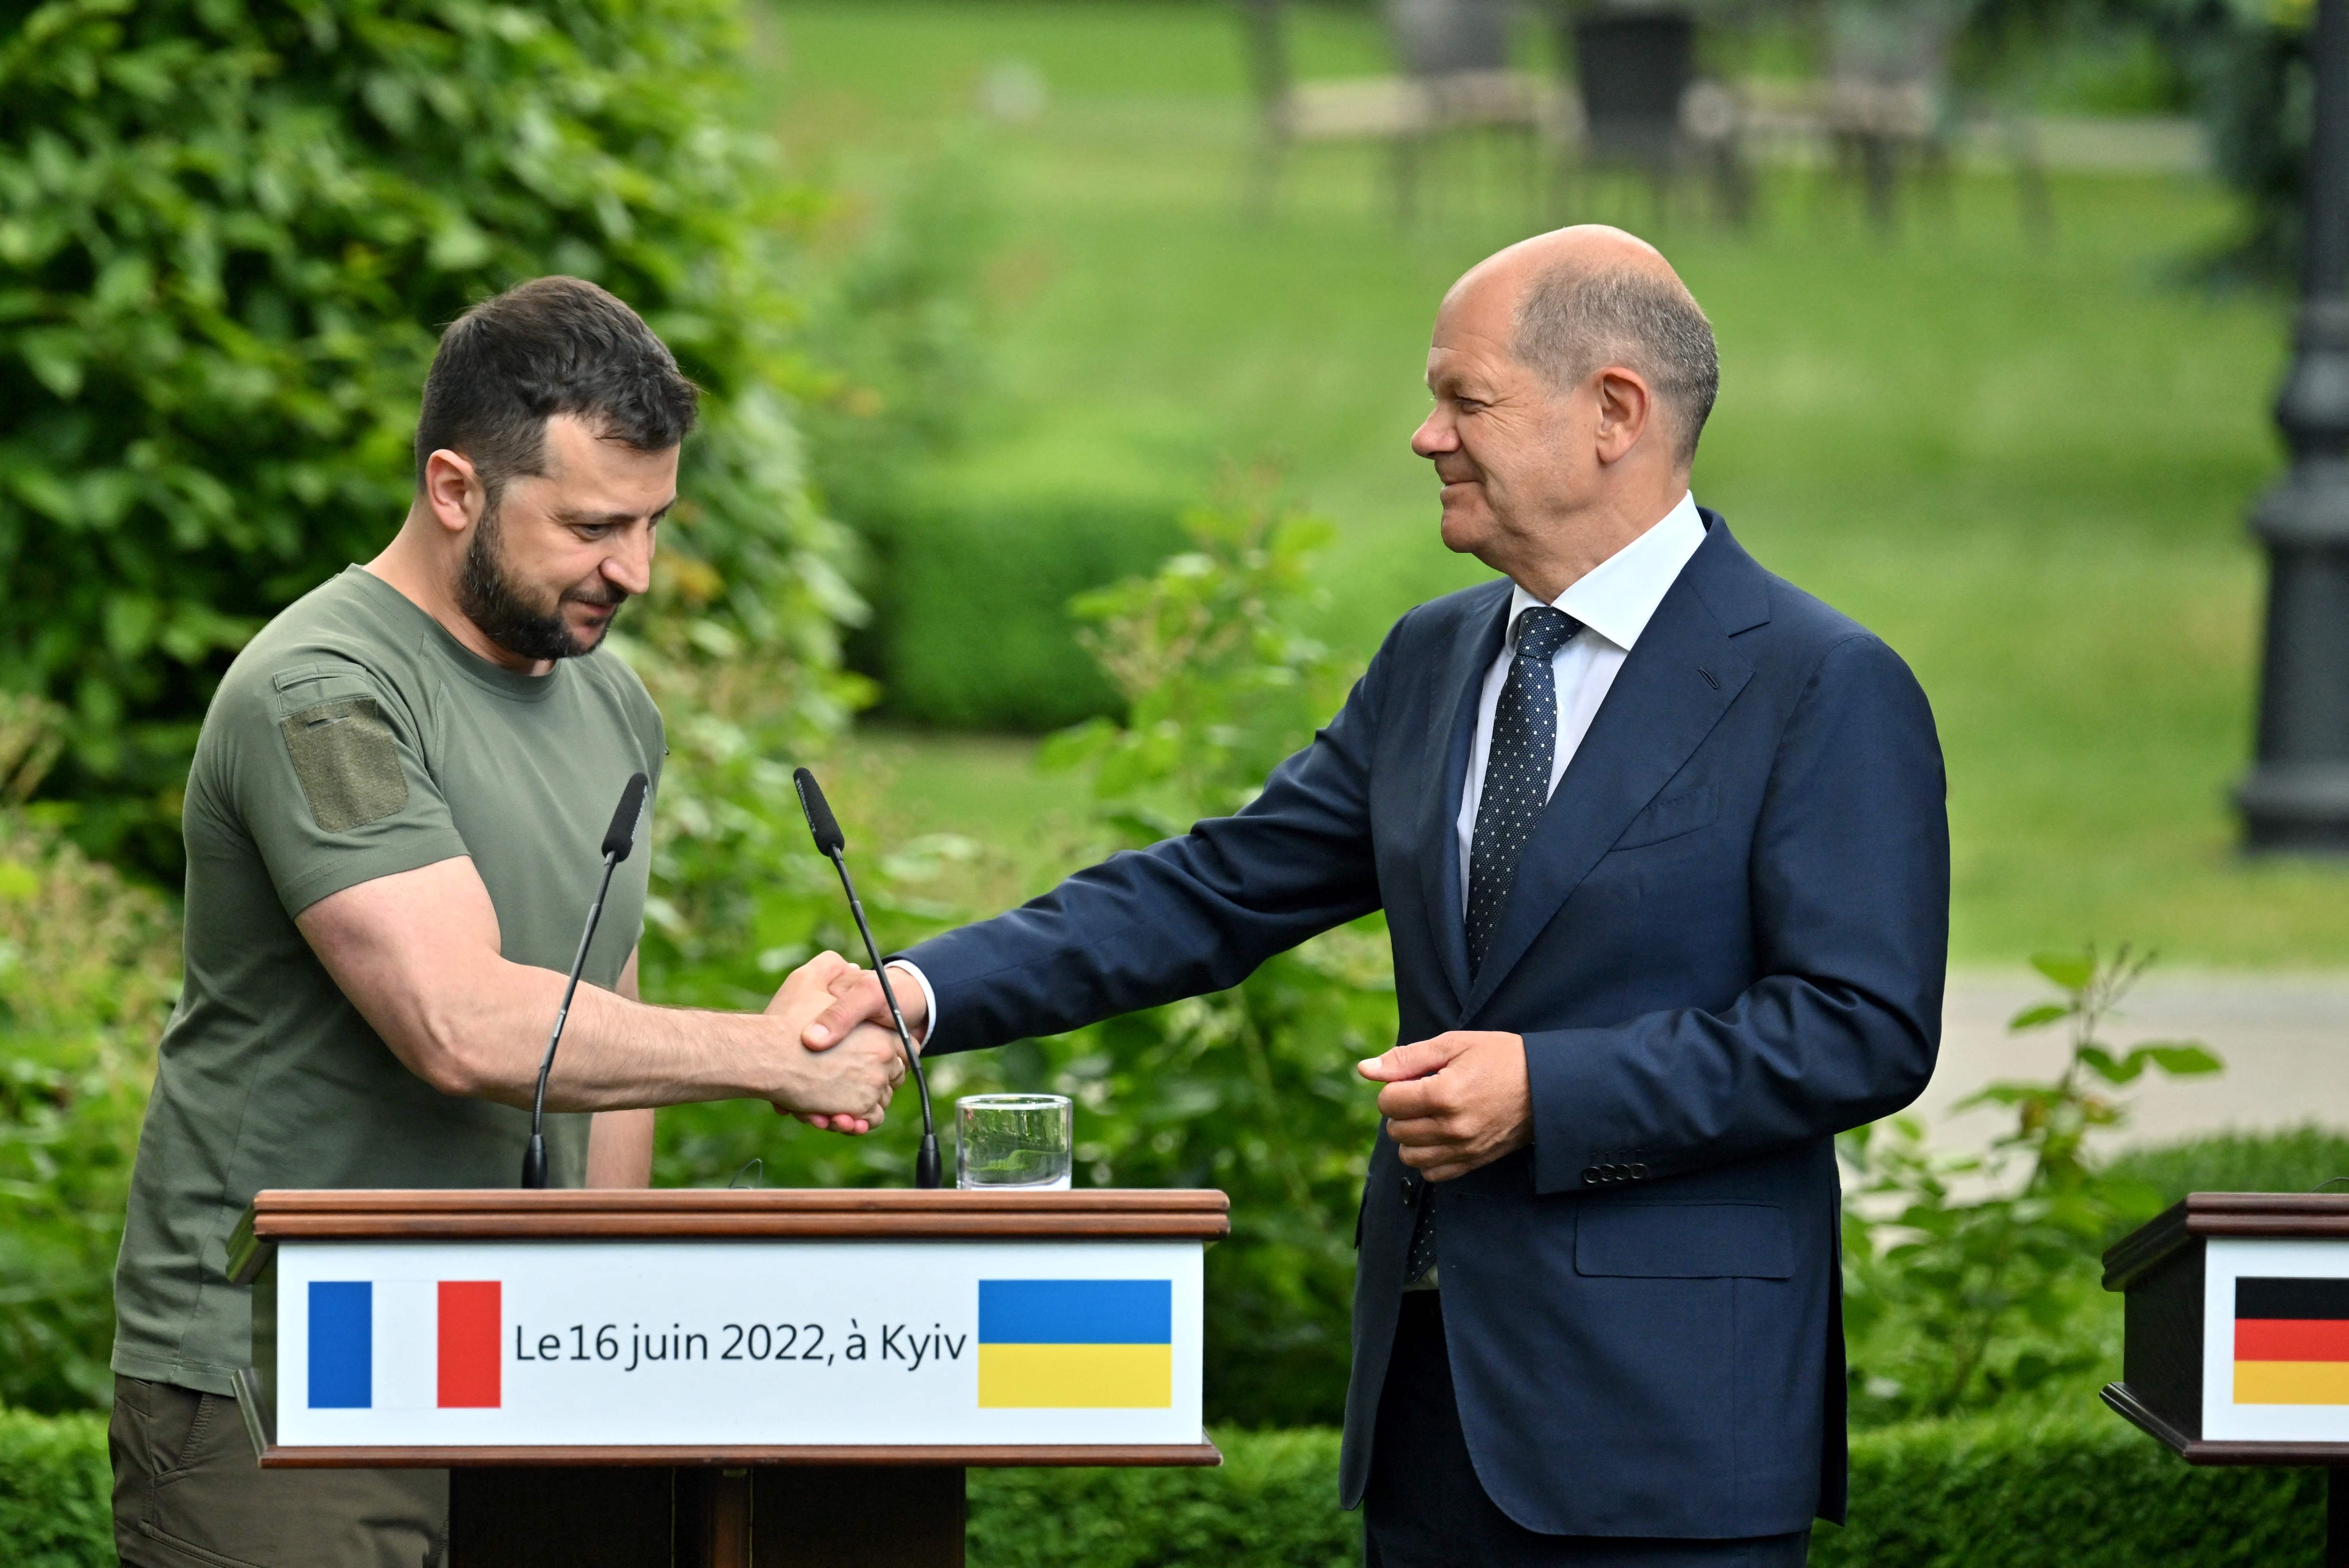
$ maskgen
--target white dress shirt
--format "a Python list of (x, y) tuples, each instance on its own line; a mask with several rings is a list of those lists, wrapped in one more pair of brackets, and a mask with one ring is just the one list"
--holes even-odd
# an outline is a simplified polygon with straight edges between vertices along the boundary
[[(1692, 496), (1686, 494), (1667, 515), (1570, 586), (1553, 604), (1584, 627), (1552, 656), (1557, 721), (1548, 793), (1554, 792), (1594, 719), (1630, 650), (1706, 533)], [(1542, 602), (1519, 585), (1511, 593), (1504, 645), (1488, 670), (1479, 695), (1475, 735), (1455, 825), (1464, 918), (1475, 825), (1490, 754), (1495, 709), (1515, 655), (1516, 624), (1523, 611)]]
[[(1584, 627), (1553, 655), (1557, 709), (1557, 745), (1551, 769), (1552, 794), (1593, 721), (1628, 654), (1706, 533), (1692, 496), (1686, 493), (1662, 519), (1573, 584), (1553, 604)], [(1478, 700), (1476, 727), (1456, 825), (1464, 918), (1475, 821), (1490, 754), (1495, 713), (1515, 652), (1515, 631), (1519, 614), (1540, 602), (1520, 585), (1513, 588), (1505, 645), (1486, 674)], [(928, 981), (916, 965), (898, 959), (888, 965), (907, 972), (923, 992), (933, 1030), (937, 1019), (936, 999)]]

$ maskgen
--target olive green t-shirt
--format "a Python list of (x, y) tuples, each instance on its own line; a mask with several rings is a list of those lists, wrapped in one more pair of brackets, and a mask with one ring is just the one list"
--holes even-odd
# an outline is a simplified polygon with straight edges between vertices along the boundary
[[(260, 1189), (509, 1187), (518, 1185), (528, 1111), (440, 1093), (402, 1066), (338, 988), (294, 923), (301, 910), (344, 888), (462, 855), (472, 858), (495, 909), (503, 956), (517, 963), (567, 972), (601, 870), (600, 843), (629, 775), (641, 769), (657, 783), (665, 750), (660, 717), (636, 676), (608, 652), (559, 661), (546, 676), (519, 675), (479, 658), (391, 585), (354, 565), (285, 610), (234, 660), (203, 722), (182, 810), (187, 859), (184, 991), (162, 1037), (157, 1078), (140, 1141), (117, 1276), (115, 1372), (223, 1395), (251, 1357), (249, 1292), (225, 1279), (226, 1243), (243, 1210)], [(614, 987), (640, 934), (650, 856), (640, 850), (619, 866), (584, 975), (588, 984)], [(575, 1186), (584, 1179), (588, 1117), (549, 1116), (551, 1181)]]

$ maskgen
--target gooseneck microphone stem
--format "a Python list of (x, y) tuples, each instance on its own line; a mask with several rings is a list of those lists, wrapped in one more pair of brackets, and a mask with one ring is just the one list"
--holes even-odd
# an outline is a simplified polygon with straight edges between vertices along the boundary
[(886, 975), (865, 914), (841, 851), (833, 849), (829, 856), (839, 873), (849, 905), (885, 996), (892, 1021), (916, 1087), (924, 1130), (917, 1148), (916, 1187), (933, 1190), (941, 1184), (941, 1161), (924, 1068)]
[(816, 848), (833, 863), (885, 999), (903, 1052), (916, 1088), (923, 1127), (916, 1164), (916, 1186), (925, 1190), (941, 1186), (942, 1166), (924, 1067), (903, 1017), (861, 903), (844, 861), (844, 838), (818, 783), (809, 769), (795, 769), (793, 781)]
[(545, 1189), (548, 1179), (548, 1162), (543, 1130), (546, 1088), (558, 1047), (617, 864), (631, 853), (648, 788), (647, 777), (641, 772), (631, 775), (602, 844), (604, 861), (598, 888), (587, 913), (579, 945), (569, 971), (559, 1010), (554, 1021), (535, 1080), (530, 1133), (524, 1154), (521, 1184), (526, 1190)]
[(542, 1131), (546, 1088), (558, 1047), (619, 857), (606, 854), (598, 890), (588, 913), (576, 954), (569, 972), (562, 1001), (548, 1038), (535, 1081), (531, 1131), (525, 1153), (522, 1185), (526, 1189), (543, 1189), (547, 1183), (547, 1158)]

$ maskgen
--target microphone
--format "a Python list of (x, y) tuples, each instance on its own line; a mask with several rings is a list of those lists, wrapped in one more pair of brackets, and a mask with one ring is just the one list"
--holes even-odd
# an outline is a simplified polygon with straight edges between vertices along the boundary
[(923, 1067), (884, 970), (884, 966), (864, 910), (844, 861), (844, 837), (812, 771), (803, 767), (794, 769), (793, 781), (816, 848), (833, 862), (888, 1007), (889, 1013), (917, 1089), (923, 1126), (916, 1159), (916, 1187), (934, 1190), (941, 1185), (941, 1161)]
[(599, 886), (589, 910), (583, 933), (536, 1078), (530, 1134), (524, 1155), (521, 1185), (527, 1190), (543, 1189), (547, 1184), (547, 1158), (543, 1135), (543, 1104), (551, 1068), (616, 865), (629, 856), (639, 827), (648, 789), (647, 775), (640, 772), (631, 774), (601, 845), (604, 862)]

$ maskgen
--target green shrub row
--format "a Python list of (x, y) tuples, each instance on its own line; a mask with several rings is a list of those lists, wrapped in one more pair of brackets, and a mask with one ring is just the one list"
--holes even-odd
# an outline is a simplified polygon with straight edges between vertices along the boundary
[[(2322, 1547), (2324, 1479), (2317, 1470), (2192, 1469), (2101, 1410), (2030, 1420), (1995, 1418), (1911, 1425), (1857, 1436), (1853, 1449), (1852, 1524), (1816, 1532), (1811, 1559), (1816, 1568), (2134, 1568), (2162, 1561), (2217, 1568), (2317, 1562)], [(1221, 1470), (1006, 1470), (971, 1473), (968, 1547), (972, 1568), (1337, 1568), (1360, 1562), (1360, 1522), (1335, 1503), (1338, 1435), (1326, 1429), (1219, 1435), (1227, 1460)], [(16, 1568), (111, 1568), (104, 1428), (98, 1419), (0, 1413), (0, 1560)]]
[(1174, 507), (1089, 499), (912, 508), (900, 518), (864, 518), (876, 560), (866, 586), (874, 616), (849, 645), (851, 662), (882, 684), (886, 712), (896, 718), (957, 727), (1039, 732), (1122, 711), (1122, 699), (1078, 639), (1071, 599), (1120, 579), (1146, 574), (1185, 544)]

